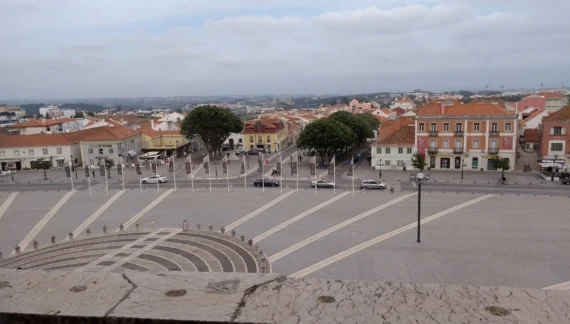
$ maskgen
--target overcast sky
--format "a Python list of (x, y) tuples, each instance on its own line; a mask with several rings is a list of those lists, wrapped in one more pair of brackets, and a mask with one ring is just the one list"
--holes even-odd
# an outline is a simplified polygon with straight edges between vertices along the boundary
[(570, 86), (570, 0), (243, 0), (0, 0), (0, 99), (24, 98), (261, 94), (319, 94), (411, 90), (418, 88), (433, 90), (483, 89), (487, 83), (491, 89), (522, 87), (538, 87), (542, 80), (546, 87), (559, 87), (563, 80)]

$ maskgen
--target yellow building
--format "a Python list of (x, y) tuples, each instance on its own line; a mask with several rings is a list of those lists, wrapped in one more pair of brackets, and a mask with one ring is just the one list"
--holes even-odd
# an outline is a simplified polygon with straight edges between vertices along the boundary
[(183, 152), (189, 145), (190, 141), (181, 134), (180, 131), (158, 131), (148, 127), (143, 127), (141, 134), (141, 149), (143, 152), (156, 151), (162, 152), (167, 151), (168, 155), (175, 151), (177, 152), (178, 156), (182, 156)]
[(276, 152), (285, 148), (288, 144), (288, 134), (286, 125), (280, 119), (261, 119), (255, 120), (246, 121), (243, 132), (244, 150), (250, 150), (258, 148), (263, 148), (272, 152)]

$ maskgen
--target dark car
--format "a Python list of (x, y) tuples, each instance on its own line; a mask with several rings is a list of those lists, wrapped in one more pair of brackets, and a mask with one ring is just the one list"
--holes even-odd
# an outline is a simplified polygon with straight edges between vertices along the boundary
[(254, 186), (259, 187), (265, 186), (266, 187), (278, 187), (280, 184), (278, 180), (267, 178), (263, 178), (265, 179), (258, 179), (253, 182)]
[(255, 150), (249, 150), (248, 152), (247, 150), (247, 155), (258, 155), (259, 153), (259, 151)]

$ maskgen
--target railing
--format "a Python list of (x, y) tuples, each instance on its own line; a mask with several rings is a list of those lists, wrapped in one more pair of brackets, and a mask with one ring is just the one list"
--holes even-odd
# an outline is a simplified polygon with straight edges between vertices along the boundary
[(488, 151), (489, 154), (498, 154), (499, 152), (499, 148), (489, 148)]
[(463, 152), (463, 147), (456, 147), (453, 149), (453, 153), (458, 154), (462, 154)]
[(489, 136), (499, 136), (499, 131), (497, 130), (492, 130), (489, 132)]
[(428, 147), (427, 151), (428, 151), (429, 154), (436, 154), (438, 152), (438, 148), (436, 147)]
[(455, 136), (464, 136), (464, 132), (461, 130), (455, 130), (454, 135)]
[(436, 131), (430, 130), (429, 132), (429, 136), (433, 137), (438, 136), (438, 131)]

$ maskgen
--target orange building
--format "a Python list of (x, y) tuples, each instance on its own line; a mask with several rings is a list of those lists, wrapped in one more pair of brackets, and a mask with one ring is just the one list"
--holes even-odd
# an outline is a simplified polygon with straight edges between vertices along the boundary
[(416, 129), (416, 148), (419, 153), (426, 155), (426, 161), (431, 169), (461, 169), (463, 164), (466, 170), (497, 170), (492, 159), (497, 156), (509, 159), (512, 170), (516, 159), (517, 121), (517, 115), (512, 113), (497, 105), (487, 103), (461, 104), (454, 102), (437, 103), (431, 103), (419, 108), (415, 123)]

